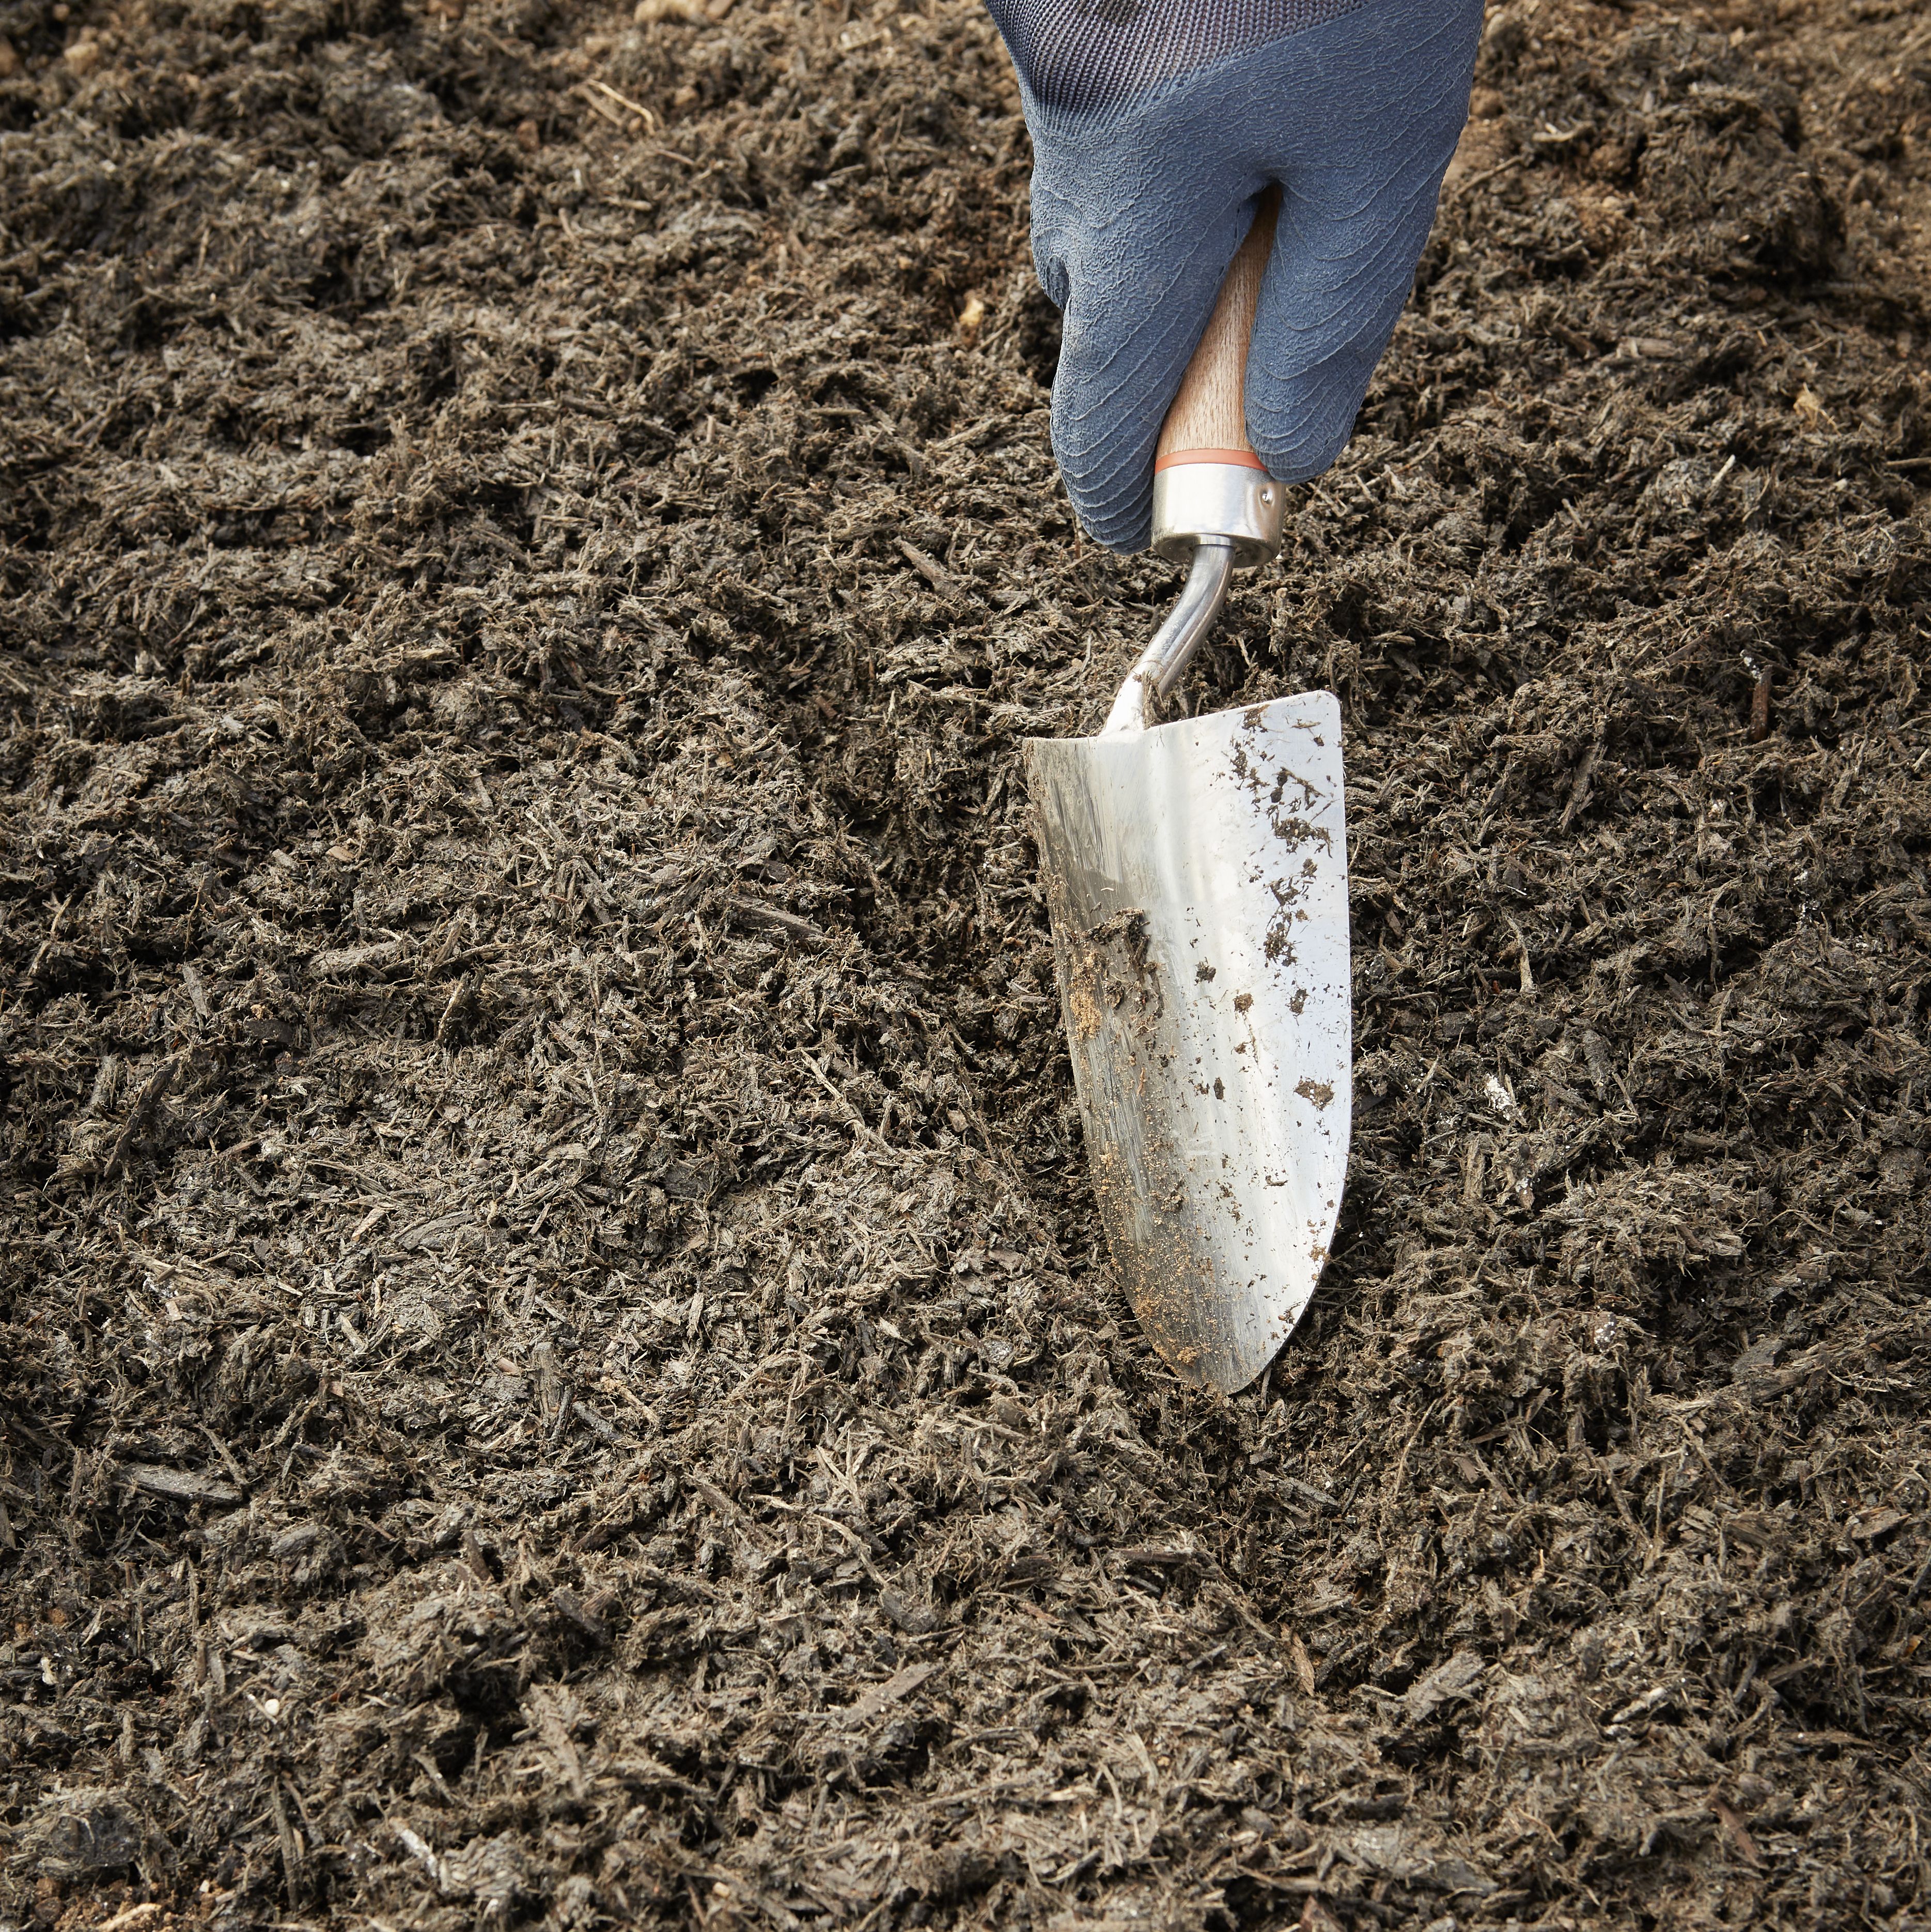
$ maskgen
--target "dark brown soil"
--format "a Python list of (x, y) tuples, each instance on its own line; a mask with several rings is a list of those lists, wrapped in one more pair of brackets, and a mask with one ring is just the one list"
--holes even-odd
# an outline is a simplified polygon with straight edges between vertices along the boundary
[(1765, 0), (1707, 12), (1526, 0), (1492, 18), (1472, 124), (1409, 313), (1342, 466), (1299, 496), (1292, 557), (1243, 587), (1191, 692), (1202, 707), (1330, 684), (1348, 714), (1360, 1111), (1337, 1252), (1306, 1323), (1260, 1390), (1222, 1403), (1181, 1390), (1126, 1314), (1096, 1244), (1016, 764), (1023, 736), (1091, 728), (1174, 583), (1075, 538), (1047, 452), (1054, 326), (1024, 254), (1027, 144), (997, 43), (973, 5), (671, 8), (650, 22), (541, 0), (82, 0), (0, 5), (1, 770), (0, 1923), (751, 1927), (1921, 1927), (1931, 1912), (1927, 1096), (1931, 25), (1909, 0)]

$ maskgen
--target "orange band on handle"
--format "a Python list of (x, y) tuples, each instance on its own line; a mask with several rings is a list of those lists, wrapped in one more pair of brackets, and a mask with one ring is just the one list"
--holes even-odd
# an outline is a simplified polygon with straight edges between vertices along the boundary
[(1173, 452), (1158, 457), (1155, 466), (1156, 473), (1183, 465), (1208, 464), (1236, 466), (1264, 471), (1265, 464), (1250, 448), (1191, 448)]

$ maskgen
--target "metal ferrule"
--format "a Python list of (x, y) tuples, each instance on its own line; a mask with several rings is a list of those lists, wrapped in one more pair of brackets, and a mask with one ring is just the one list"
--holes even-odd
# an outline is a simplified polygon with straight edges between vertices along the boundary
[(1225, 538), (1234, 546), (1234, 568), (1250, 568), (1272, 560), (1282, 546), (1285, 490), (1263, 470), (1235, 464), (1212, 462), (1182, 462), (1157, 471), (1154, 477), (1151, 548), (1159, 555), (1174, 562), (1189, 562), (1198, 544), (1207, 537)]

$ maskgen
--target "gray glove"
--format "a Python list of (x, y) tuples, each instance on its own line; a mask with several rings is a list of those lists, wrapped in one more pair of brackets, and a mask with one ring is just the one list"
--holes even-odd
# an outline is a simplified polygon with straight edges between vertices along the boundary
[(1266, 185), (1282, 184), (1283, 204), (1258, 305), (1246, 374), (1246, 428), (1255, 449), (1279, 481), (1303, 482), (1329, 467), (1345, 446), (1370, 377), (1405, 302), (1467, 110), (1483, 0), (988, 0), (1017, 67), (1036, 154), (1032, 196), (1034, 258), (1046, 292), (1065, 314), (1052, 412), (1054, 446), (1080, 519), (1096, 539), (1123, 550), (1148, 542), (1153, 454), (1160, 426)]

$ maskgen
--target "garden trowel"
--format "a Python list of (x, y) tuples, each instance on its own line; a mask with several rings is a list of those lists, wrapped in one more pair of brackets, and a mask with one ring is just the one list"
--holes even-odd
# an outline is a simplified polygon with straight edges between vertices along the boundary
[(1244, 362), (1276, 215), (1270, 198), (1235, 260), (1159, 438), (1155, 480), (1153, 548), (1189, 568), (1180, 599), (1132, 670), (1097, 737), (1027, 742), (1027, 764), (1063, 1009), (1099, 1209), (1128, 1298), (1156, 1347), (1185, 1381), (1234, 1392), (1261, 1375), (1292, 1330), (1321, 1274), (1342, 1192), (1352, 1111), (1349, 928), (1340, 714), (1336, 698), (1324, 691), (1161, 724), (1157, 712), (1220, 610), (1233, 570), (1270, 561), (1281, 546), (1283, 495), (1248, 445), (1243, 413)]

